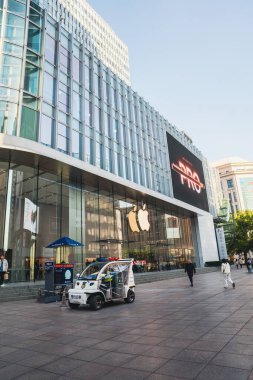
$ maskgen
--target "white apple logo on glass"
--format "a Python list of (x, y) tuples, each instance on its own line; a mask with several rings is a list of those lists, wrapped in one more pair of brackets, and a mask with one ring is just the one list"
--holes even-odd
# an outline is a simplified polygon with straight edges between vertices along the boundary
[(150, 224), (148, 219), (148, 215), (149, 215), (147, 210), (146, 209), (146, 205), (144, 204), (142, 208), (138, 212), (138, 223), (142, 231), (149, 231), (150, 227)]

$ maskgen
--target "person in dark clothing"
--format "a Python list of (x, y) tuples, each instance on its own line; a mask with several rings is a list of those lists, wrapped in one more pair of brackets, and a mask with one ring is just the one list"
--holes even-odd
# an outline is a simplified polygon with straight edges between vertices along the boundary
[(193, 274), (196, 273), (196, 270), (194, 265), (191, 260), (188, 260), (185, 265), (185, 272), (186, 272), (188, 276), (192, 287), (193, 287)]

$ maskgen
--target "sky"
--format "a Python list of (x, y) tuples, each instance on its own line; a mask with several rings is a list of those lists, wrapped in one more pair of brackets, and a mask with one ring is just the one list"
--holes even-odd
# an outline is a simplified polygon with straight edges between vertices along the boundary
[(233, 156), (253, 161), (253, 0), (88, 0), (95, 10), (105, 19), (124, 42), (128, 45), (130, 61), (131, 82), (132, 88), (164, 116), (169, 122), (187, 133), (210, 162)]

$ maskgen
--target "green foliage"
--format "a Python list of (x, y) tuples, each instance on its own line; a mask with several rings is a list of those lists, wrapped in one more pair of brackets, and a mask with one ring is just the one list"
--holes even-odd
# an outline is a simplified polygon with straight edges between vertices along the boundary
[(228, 224), (225, 229), (226, 233), (227, 250), (229, 254), (233, 253), (246, 252), (249, 250), (253, 250), (253, 211), (247, 210), (245, 211), (241, 211), (237, 212), (233, 219), (232, 216)]

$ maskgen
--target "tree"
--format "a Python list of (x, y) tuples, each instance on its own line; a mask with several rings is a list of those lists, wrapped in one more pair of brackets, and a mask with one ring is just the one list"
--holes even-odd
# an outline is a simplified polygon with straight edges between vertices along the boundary
[(229, 254), (234, 252), (238, 253), (243, 251), (246, 252), (249, 250), (253, 250), (253, 211), (248, 210), (244, 211), (240, 211), (235, 214), (233, 219), (231, 218), (227, 232), (227, 248)]

